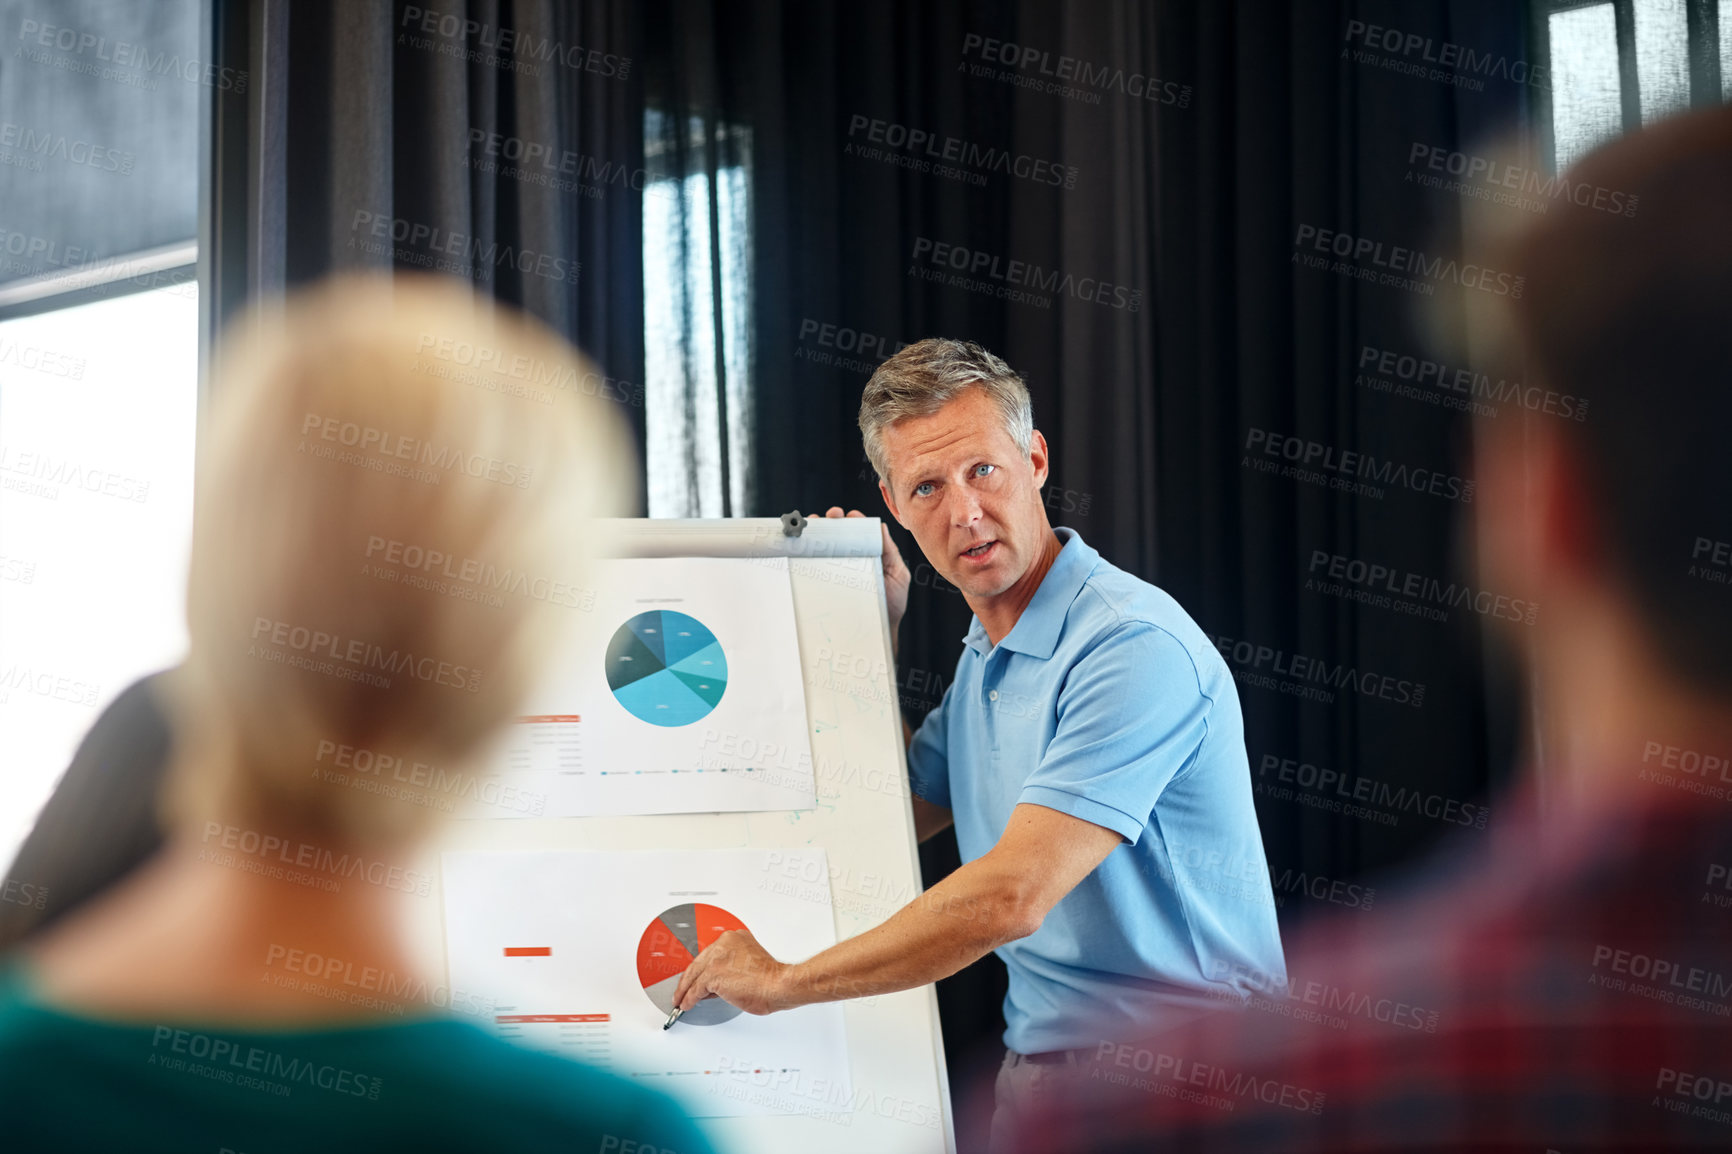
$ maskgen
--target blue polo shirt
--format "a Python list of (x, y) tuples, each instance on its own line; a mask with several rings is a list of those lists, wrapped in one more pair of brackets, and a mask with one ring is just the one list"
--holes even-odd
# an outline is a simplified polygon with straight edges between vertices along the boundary
[(1062, 550), (1012, 630), (994, 647), (977, 617), (966, 636), (953, 683), (914, 736), (908, 755), (913, 793), (953, 811), (961, 858), (974, 861), (997, 844), (1017, 803), (1038, 804), (1114, 831), (1124, 842), (1048, 913), (1039, 931), (997, 950), (1009, 971), (1004, 1044), (1022, 1053), (1095, 1048), (1148, 1033), (1202, 1008), (1217, 1008), (1286, 985), (1270, 879), (1259, 832), (1235, 682), (1217, 650), (1172, 596), (1106, 562), (1071, 529), (1059, 528)]

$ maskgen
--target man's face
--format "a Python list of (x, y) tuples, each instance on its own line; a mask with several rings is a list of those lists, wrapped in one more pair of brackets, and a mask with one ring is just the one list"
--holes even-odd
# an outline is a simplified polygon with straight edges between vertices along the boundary
[(1021, 454), (1005, 426), (1001, 412), (982, 388), (969, 388), (932, 415), (901, 420), (884, 430), (882, 439), (889, 475), (879, 486), (894, 517), (913, 533), (922, 551), (941, 576), (972, 598), (991, 598), (1009, 589), (1038, 557), (1050, 528), (1039, 493), (1049, 472), (1045, 439), (1036, 430), (1028, 456)]

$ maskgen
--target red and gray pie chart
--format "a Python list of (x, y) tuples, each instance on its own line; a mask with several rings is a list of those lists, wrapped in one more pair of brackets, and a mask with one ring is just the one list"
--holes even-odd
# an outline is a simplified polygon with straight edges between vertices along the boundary
[(673, 610), (651, 610), (633, 616), (616, 630), (606, 651), (606, 677), (614, 696), (629, 713), (647, 723), (667, 728), (689, 725), (706, 717), (721, 700), (727, 685), (727, 663), (720, 644), (712, 632), (694, 617)]
[[(674, 1008), (673, 996), (681, 975), (704, 949), (727, 931), (747, 929), (739, 919), (721, 907), (700, 903), (687, 903), (670, 907), (650, 922), (640, 939), (637, 952), (637, 972), (646, 995), (663, 1015), (670, 1015)], [(680, 1024), (713, 1025), (726, 1022), (741, 1014), (741, 1010), (717, 996), (700, 1002), (680, 1017)]]

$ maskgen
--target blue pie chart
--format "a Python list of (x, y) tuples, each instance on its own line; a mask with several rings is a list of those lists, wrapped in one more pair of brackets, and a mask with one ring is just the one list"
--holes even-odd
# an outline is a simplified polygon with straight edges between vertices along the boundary
[(717, 706), (727, 687), (727, 664), (720, 644), (708, 628), (690, 615), (668, 610), (652, 610), (635, 615), (618, 628), (610, 641), (606, 656), (606, 677), (616, 699), (629, 712), (642, 721), (662, 727), (680, 727), (702, 720)]

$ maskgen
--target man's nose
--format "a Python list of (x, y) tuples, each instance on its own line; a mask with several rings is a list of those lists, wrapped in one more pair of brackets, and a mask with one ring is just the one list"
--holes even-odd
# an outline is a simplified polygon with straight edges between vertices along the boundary
[(964, 486), (952, 487), (950, 494), (950, 518), (952, 525), (958, 528), (969, 528), (981, 519), (982, 511), (978, 497)]

